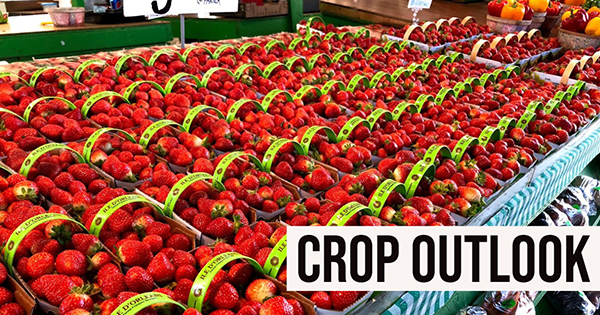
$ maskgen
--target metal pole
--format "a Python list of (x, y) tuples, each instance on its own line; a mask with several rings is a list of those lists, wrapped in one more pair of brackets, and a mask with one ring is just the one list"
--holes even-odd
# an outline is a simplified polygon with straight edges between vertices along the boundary
[(183, 49), (185, 49), (185, 18), (183, 14), (181, 14), (180, 17), (180, 31), (181, 37), (180, 35), (181, 47)]

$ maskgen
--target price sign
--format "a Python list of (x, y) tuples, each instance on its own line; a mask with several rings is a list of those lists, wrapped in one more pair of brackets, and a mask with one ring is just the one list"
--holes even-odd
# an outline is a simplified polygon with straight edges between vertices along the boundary
[(205, 13), (213, 13), (238, 12), (238, 0), (124, 0), (124, 16), (145, 16), (168, 15), (190, 14)]
[(409, 0), (408, 7), (410, 9), (428, 9), (431, 7), (432, 1), (433, 0)]

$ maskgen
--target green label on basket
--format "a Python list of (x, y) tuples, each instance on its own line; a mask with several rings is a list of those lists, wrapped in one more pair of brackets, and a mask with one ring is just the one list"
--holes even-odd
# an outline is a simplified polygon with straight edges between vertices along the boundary
[(247, 99), (241, 99), (237, 101), (229, 108), (226, 118), (227, 123), (233, 121), (236, 117), (237, 113), (242, 106), (247, 103), (251, 103), (255, 106), (257, 110), (262, 111), (264, 112), (265, 110), (259, 102), (253, 100)]
[(498, 131), (499, 129), (500, 134), (500, 138), (503, 139), (506, 132), (509, 126), (515, 126), (516, 123), (514, 118), (508, 117), (503, 117), (499, 122), (497, 126)]
[(368, 122), (364, 119), (360, 117), (356, 116), (350, 119), (346, 122), (340, 131), (338, 135), (338, 142), (348, 139), (351, 133), (358, 125), (363, 124), (367, 124), (368, 126)]
[(434, 164), (438, 154), (439, 154), (443, 155), (441, 156), (447, 158), (452, 158), (452, 154), (448, 147), (444, 145), (432, 144), (428, 149), (422, 160), (427, 164)]
[(421, 69), (422, 65), (417, 63), (415, 63), (413, 62), (407, 69), (411, 71), (411, 73), (419, 69)]
[(488, 81), (494, 82), (492, 74), (488, 73), (484, 73), (479, 79), (480, 83), (481, 86), (485, 86)]
[(153, 53), (148, 62), (150, 64), (148, 65), (154, 66), (154, 64), (158, 59), (161, 55), (166, 54), (176, 54), (180, 60), (184, 61), (183, 58), (183, 56), (178, 52), (170, 48), (164, 48)]
[(543, 104), (541, 102), (537, 101), (533, 101), (529, 103), (526, 109), (528, 111), (534, 112), (534, 113), (538, 110), (539, 110), (543, 108)]
[(435, 60), (430, 58), (426, 58), (421, 64), (421, 69), (423, 70), (427, 70), (428, 68)]
[(200, 271), (195, 279), (188, 298), (188, 307), (193, 308), (199, 311), (202, 311), (205, 295), (211, 282), (217, 273), (230, 262), (235, 260), (242, 259), (248, 262), (255, 270), (261, 274), (263, 274), (263, 268), (255, 260), (235, 252), (226, 252), (215, 257), (208, 262)]
[(252, 71), (256, 71), (258, 75), (262, 76), (263, 74), (262, 70), (256, 65), (251, 63), (247, 64), (244, 64), (238, 67), (234, 73), (235, 81), (239, 81), (244, 74), (247, 69), (249, 73)]
[(412, 74), (413, 70), (406, 69), (401, 67), (401, 68), (396, 69), (392, 74), (392, 81), (395, 82), (399, 79), (401, 75), (409, 76)]
[(524, 111), (524, 112), (518, 121), (516, 125), (516, 128), (526, 129), (530, 121), (536, 117), (536, 114), (533, 112), (528, 111)]
[(360, 28), (354, 35), (355, 38), (359, 38), (360, 36), (365, 35), (365, 37), (370, 37), (370, 31), (368, 29), (364, 28)]
[(54, 99), (59, 100), (67, 104), (70, 109), (76, 109), (77, 107), (70, 101), (64, 98), (51, 96), (47, 96), (49, 97), (42, 97), (35, 100), (30, 103), (25, 109), (23, 117), (26, 122), (29, 122), (31, 112), (36, 105), (43, 101), (52, 100)]
[(452, 89), (456, 97), (461, 91), (464, 91), (468, 93), (471, 93), (473, 90), (470, 84), (466, 82), (459, 82)]
[(19, 172), (23, 176), (27, 177), (30, 170), (34, 164), (37, 159), (46, 153), (55, 150), (61, 149), (65, 149), (71, 151), (79, 163), (86, 163), (85, 160), (78, 152), (64, 144), (58, 143), (49, 143), (39, 147), (33, 151), (29, 153), (29, 154), (23, 162)]
[(10, 175), (14, 174), (14, 171), (7, 166), (3, 164), (0, 164), (0, 169), (5, 171)]
[(385, 109), (381, 108), (376, 108), (366, 119), (369, 125), (369, 128), (372, 130), (374, 126), (382, 115), (386, 115), (384, 116), (387, 121), (391, 121), (393, 118), (393, 116), (391, 112)]
[(268, 52), (273, 48), (277, 46), (278, 46), (285, 50), (286, 48), (285, 44), (280, 40), (274, 39), (273, 39), (266, 44), (264, 48)]
[(147, 61), (143, 58), (140, 56), (131, 54), (128, 54), (121, 56), (118, 60), (115, 65), (115, 70), (119, 75), (121, 71), (127, 60), (132, 59), (137, 59), (146, 66), (148, 66), (149, 65)]
[(165, 120), (167, 119), (163, 120), (160, 120), (153, 123), (153, 124), (146, 128), (146, 129), (143, 133), (140, 138), (139, 143), (142, 147), (147, 148), (149, 142), (156, 132), (161, 129), (167, 126), (178, 126), (182, 129), (185, 129), (181, 125), (171, 120)]
[(225, 173), (230, 164), (238, 158), (244, 157), (248, 157), (251, 162), (260, 170), (263, 171), (263, 166), (261, 161), (257, 158), (249, 153), (237, 151), (238, 152), (231, 152), (226, 154), (221, 160), (215, 168), (214, 173), (214, 179), (221, 183), (222, 183), (225, 175)]
[(415, 106), (417, 107), (418, 112), (421, 112), (423, 108), (423, 107), (427, 101), (435, 101), (434, 97), (430, 95), (424, 94), (423, 94), (419, 96), (415, 102)]
[(507, 71), (503, 69), (497, 69), (491, 73), (494, 79), (494, 82), (498, 82), (499, 79), (498, 79), (500, 76), (500, 79), (506, 79), (508, 76)]
[(85, 102), (82, 107), (81, 110), (83, 116), (86, 117), (89, 111), (94, 104), (98, 101), (104, 98), (109, 97), (117, 97), (124, 100), (126, 103), (130, 103), (128, 99), (123, 97), (122, 95), (116, 92), (112, 91), (103, 91), (90, 96)]
[(187, 61), (188, 58), (190, 54), (194, 51), (199, 49), (204, 51), (205, 52), (213, 59), (215, 59), (213, 54), (208, 48), (204, 47), (201, 47), (194, 46), (187, 48), (184, 52), (182, 56), (184, 62)]
[(558, 91), (555, 95), (553, 99), (561, 102), (564, 100), (567, 95), (566, 92), (562, 91)]
[(328, 127), (324, 126), (310, 126), (303, 135), (300, 143), (304, 151), (303, 155), (308, 155), (308, 154), (312, 140), (319, 131), (324, 130), (331, 144), (332, 143), (337, 143), (337, 137), (332, 129)]
[(452, 95), (450, 96), (455, 96), (455, 92), (452, 90), (448, 88), (442, 88), (438, 93), (435, 98), (435, 103), (439, 105), (443, 104), (442, 103), (445, 99), (448, 94)]
[(578, 92), (577, 93), (581, 92), (581, 90), (585, 88), (586, 83), (582, 81), (578, 80), (572, 85), (575, 86), (578, 88)]
[(239, 49), (240, 56), (241, 55), (245, 54), (245, 53), (249, 48), (254, 47), (258, 49), (262, 48), (258, 45), (258, 44), (250, 42), (245, 42)]
[(330, 220), (327, 224), (327, 226), (344, 226), (350, 218), (360, 211), (364, 211), (371, 212), (369, 208), (357, 202), (350, 202), (339, 209)]
[(365, 88), (369, 88), (369, 80), (365, 76), (358, 74), (357, 73), (349, 82), (347, 88), (348, 91), (354, 92), (355, 89), (362, 80), (363, 85)]
[(308, 46), (308, 44), (306, 40), (303, 38), (300, 37), (293, 39), (288, 46), (288, 49), (291, 50), (295, 50), (296, 48), (299, 44), (303, 44), (306, 46)]
[(216, 48), (214, 52), (213, 51), (213, 55), (215, 59), (220, 57), (220, 55), (229, 49), (233, 49), (237, 54), (240, 54), (240, 52), (238, 48), (233, 45), (229, 44), (223, 44)]
[(271, 171), (272, 164), (277, 154), (282, 147), (290, 142), (294, 146), (298, 154), (304, 155), (304, 150), (301, 145), (297, 142), (293, 140), (287, 139), (278, 139), (272, 143), (265, 153), (262, 164), (263, 164), (263, 168), (266, 173)]
[(8, 239), (5, 248), (4, 246), (3, 258), (9, 274), (14, 275), (13, 267), (14, 257), (20, 244), (29, 233), (30, 232), (41, 224), (55, 220), (63, 220), (73, 222), (82, 228), (82, 231), (87, 231), (82, 224), (65, 215), (56, 213), (43, 213), (29, 219), (20, 224), (12, 233)]
[(507, 77), (511, 75), (510, 74), (514, 73), (518, 75), (521, 73), (521, 68), (519, 66), (513, 65), (509, 65), (511, 66), (506, 67)]
[(207, 87), (209, 79), (210, 80), (212, 76), (212, 75), (218, 71), (223, 71), (235, 79), (233, 72), (228, 69), (217, 67), (216, 67), (209, 69), (202, 77), (201, 82), (201, 86), (203, 87)]
[(307, 71), (308, 69), (308, 64), (305, 58), (298, 56), (293, 56), (287, 60), (285, 64), (285, 67), (290, 70), (292, 70), (294, 65), (297, 61), (301, 61), (303, 66)]
[(197, 172), (199, 173), (193, 173), (186, 176), (179, 180), (171, 189), (165, 200), (164, 205), (164, 215), (172, 219), (174, 209), (177, 201), (180, 195), (190, 186), (195, 183), (199, 181), (208, 180), (212, 180), (212, 186), (220, 191), (224, 191), (226, 189), (221, 182), (217, 180), (211, 175), (207, 173)]
[(172, 304), (178, 307), (183, 310), (187, 310), (187, 307), (173, 300), (166, 295), (162, 293), (156, 292), (149, 292), (145, 293), (138, 294), (130, 298), (118, 306), (110, 315), (134, 315), (140, 313), (142, 310), (155, 304)]
[(263, 72), (263, 77), (265, 78), (269, 78), (273, 71), (277, 68), (281, 66), (282, 66), (287, 69), (287, 68), (283, 63), (276, 61), (273, 62), (266, 66)]
[(342, 91), (343, 91), (347, 88), (346, 87), (343, 83), (343, 82), (336, 80), (331, 80), (324, 84), (321, 90), (323, 94), (324, 95), (328, 94), (331, 89), (336, 85), (337, 85), (339, 90)]
[(453, 52), (449, 57), (451, 62), (455, 62), (455, 61), (464, 59), (464, 55), (463, 54), (458, 52)]
[[(366, 57), (369, 59), (371, 59), (373, 55), (377, 52), (384, 52), (386, 51), (383, 47), (376, 45), (368, 49), (366, 53)], [(393, 42), (388, 42), (388, 44), (391, 43), (395, 43)], [(387, 48), (387, 43), (386, 46)]]
[(470, 77), (465, 80), (464, 83), (470, 85), (472, 91), (472, 87), (481, 85), (480, 79), (475, 77)]
[(29, 82), (17, 75), (9, 72), (0, 72), (0, 78), (7, 77), (15, 76), (13, 77), (15, 77), (27, 86), (29, 86)]
[(213, 107), (205, 105), (199, 105), (190, 110), (186, 116), (184, 120), (183, 129), (186, 131), (191, 132), (191, 126), (196, 117), (202, 112), (213, 111), (215, 111), (217, 117), (222, 119), (225, 117), (224, 116), (221, 111)]
[(391, 193), (395, 191), (405, 196), (406, 192), (405, 187), (403, 183), (398, 182), (392, 179), (388, 179), (381, 183), (374, 193), (369, 204), (370, 211), (372, 216), (379, 217), (380, 213), (384, 206)]
[(392, 81), (392, 77), (389, 73), (382, 71), (378, 72), (371, 78), (371, 80), (369, 86), (372, 87), (376, 87), (381, 80), (381, 79), (385, 78), (390, 82)]
[(402, 49), (400, 44), (398, 42), (394, 41), (387, 41), (384, 47), (384, 51), (387, 52), (389, 52), (394, 46), (399, 52)]
[(105, 65), (106, 63), (105, 61), (98, 59), (92, 59), (84, 62), (80, 65), (77, 68), (73, 76), (76, 82), (80, 82), (80, 78), (84, 71), (90, 66), (94, 64), (99, 65)]
[(103, 226), (111, 215), (117, 210), (126, 205), (139, 202), (147, 204), (151, 206), (155, 209), (160, 213), (163, 213), (158, 207), (152, 204), (145, 198), (139, 195), (127, 194), (129, 195), (123, 195), (112, 200), (105, 204), (98, 212), (94, 217), (92, 223), (91, 223), (89, 232), (95, 236), (99, 236)]
[(274, 278), (276, 278), (278, 274), (280, 269), (287, 257), (287, 235), (284, 235), (273, 248), (268, 256), (263, 269), (264, 273)]
[(84, 146), (82, 155), (87, 163), (90, 163), (90, 160), (94, 144), (98, 139), (102, 135), (107, 132), (112, 132), (119, 133), (125, 137), (128, 140), (136, 144), (135, 138), (128, 133), (120, 129), (114, 128), (101, 128), (96, 131), (89, 137)]
[(480, 144), (485, 147), (488, 144), (490, 140), (492, 140), (496, 141), (500, 139), (500, 131), (495, 127), (490, 126), (486, 126), (483, 130), (478, 138)]
[(567, 94), (567, 100), (571, 100), (574, 97), (579, 93), (579, 87), (578, 87), (574, 85), (568, 88), (566, 92)]
[(344, 52), (337, 52), (332, 59), (332, 63), (336, 63), (339, 62), (342, 57), (346, 59), (343, 59), (348, 62), (352, 60), (352, 57), (348, 54)]
[(333, 32), (330, 32), (324, 35), (323, 40), (331, 40), (332, 38), (339, 39), (339, 38), (338, 34)]
[(126, 88), (123, 94), (123, 98), (129, 100), (132, 94), (137, 88), (143, 84), (149, 84), (153, 86), (155, 88), (164, 96), (166, 93), (162, 86), (161, 86), (157, 83), (153, 81), (135, 81), (130, 85)]
[(322, 95), (322, 91), (317, 87), (310, 85), (306, 85), (304, 86), (298, 90), (294, 96), (294, 99), (301, 99), (309, 92), (314, 90), (316, 94), (317, 97), (320, 97)]
[(328, 66), (332, 61), (328, 54), (318, 53), (309, 58), (308, 65), (309, 63), (309, 70), (315, 69), (314, 68), (319, 59), (322, 57), (324, 58)]
[(261, 103), (262, 108), (266, 111), (267, 111), (270, 106), (277, 95), (281, 94), (285, 95), (286, 99), (289, 103), (293, 101), (293, 97), (289, 92), (278, 89), (271, 90), (263, 99)]
[(26, 121), (24, 118), (13, 112), (9, 110), (4, 108), (0, 108), (0, 112), (9, 114), (15, 116), (21, 120)]
[(441, 68), (444, 63), (451, 60), (449, 56), (445, 55), (440, 55), (436, 60), (435, 64), (438, 69)]
[(393, 116), (393, 120), (399, 120), (403, 112), (407, 109), (408, 109), (410, 113), (415, 113), (419, 110), (418, 109), (415, 105), (407, 102), (400, 102), (393, 111), (392, 114)]
[(73, 77), (68, 71), (61, 69), (60, 68), (51, 66), (52, 67), (43, 67), (36, 70), (31, 76), (29, 85), (34, 88), (36, 84), (39, 77), (45, 72), (53, 69), (61, 72), (67, 75), (73, 79), (75, 81), (76, 81)]
[(201, 87), (201, 82), (199, 78), (194, 75), (188, 73), (182, 72), (177, 74), (176, 74), (168, 80), (168, 81), (165, 86), (165, 94), (167, 94), (171, 93), (173, 88), (177, 82), (178, 82), (184, 78), (188, 77), (192, 79), (195, 83), (197, 87)]
[(358, 51), (362, 56), (365, 56), (366, 54), (364, 50), (360, 47), (356, 46), (357, 47), (353, 47), (347, 50), (348, 55), (352, 56), (354, 53)]
[(416, 191), (422, 178), (426, 176), (430, 177), (434, 176), (435, 168), (432, 164), (428, 164), (423, 161), (419, 161), (413, 168), (409, 174), (404, 184), (406, 188), (406, 197), (411, 198)]
[(474, 144), (478, 144), (478, 139), (470, 136), (469, 135), (465, 135), (458, 141), (452, 152), (452, 156), (455, 162), (458, 163), (461, 161), (463, 155), (470, 145)]
[(551, 100), (547, 102), (543, 109), (546, 114), (548, 114), (552, 113), (552, 111), (560, 106), (560, 102), (556, 100)]

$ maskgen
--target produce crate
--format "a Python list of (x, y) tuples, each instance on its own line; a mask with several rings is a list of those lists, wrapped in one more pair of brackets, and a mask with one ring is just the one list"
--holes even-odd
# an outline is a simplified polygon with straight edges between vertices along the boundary
[(286, 0), (275, 2), (266, 2), (262, 5), (258, 5), (255, 3), (239, 3), (239, 9), (237, 13), (229, 14), (223, 14), (223, 16), (231, 17), (246, 18), (257, 18), (273, 16), (287, 15), (289, 12), (289, 2)]

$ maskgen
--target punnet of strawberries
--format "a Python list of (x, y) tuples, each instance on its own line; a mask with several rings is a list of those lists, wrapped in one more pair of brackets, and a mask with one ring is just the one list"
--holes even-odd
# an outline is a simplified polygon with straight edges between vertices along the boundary
[[(595, 48), (567, 51), (559, 58), (550, 55), (530, 70), (511, 67), (493, 68), (460, 56), (471, 53), (476, 42), (491, 33), (488, 26), (457, 18), (422, 24), (407, 37), (415, 44), (406, 45), (401, 41), (410, 27), (382, 29), (389, 40), (381, 40), (376, 28), (338, 28), (313, 18), (310, 23), (311, 37), (307, 36), (308, 21), (300, 22), (299, 34), (286, 33), (250, 38), (191, 44), (188, 51), (165, 47), (140, 48), (121, 53), (101, 53), (73, 61), (48, 60), (58, 67), (38, 70), (37, 64), (21, 64), (17, 72), (0, 74), (0, 243), (6, 243), (25, 221), (57, 216), (32, 229), (18, 245), (11, 265), (0, 266), (0, 314), (26, 315), (27, 306), (12, 292), (14, 283), (32, 291), (43, 309), (59, 315), (109, 314), (144, 293), (160, 293), (188, 309), (163, 302), (143, 309), (140, 314), (231, 315), (315, 315), (317, 310), (345, 313), (371, 296), (369, 291), (334, 291), (294, 292), (287, 290), (287, 262), (265, 275), (290, 226), (328, 226), (340, 221), (335, 215), (350, 204), (364, 207), (343, 220), (343, 225), (393, 228), (460, 225), (488, 210), (508, 186), (523, 184), (523, 176), (552, 154), (558, 154), (600, 114), (600, 99), (595, 64), (575, 67), (569, 78), (589, 83), (564, 85), (545, 81), (541, 77), (562, 76), (569, 62), (597, 53)], [(481, 49), (478, 56), (509, 64), (551, 51), (560, 46), (556, 40), (526, 35), (499, 34), (484, 38), (491, 42), (501, 36), (513, 37), (511, 42)], [(190, 292), (199, 275), (211, 268), (215, 259), (235, 257), (214, 273), (200, 307), (191, 308)], [(427, 53), (421, 48), (443, 45), (460, 54)], [(131, 198), (136, 201), (113, 210), (114, 202)], [(6, 276), (12, 266), (16, 272), (15, 282)], [(80, 69), (86, 58), (98, 59)], [(54, 148), (36, 157), (39, 148)], [(303, 135), (319, 128), (310, 138)]]

